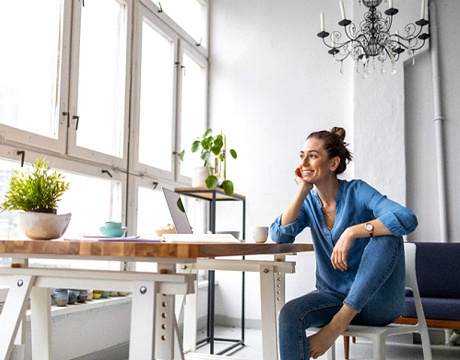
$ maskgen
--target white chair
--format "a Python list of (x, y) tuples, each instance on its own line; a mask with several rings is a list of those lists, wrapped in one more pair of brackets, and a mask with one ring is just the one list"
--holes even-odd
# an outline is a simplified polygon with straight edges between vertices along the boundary
[[(415, 332), (420, 333), (421, 337), (423, 354), (424, 360), (432, 360), (429, 336), (420, 296), (416, 276), (416, 246), (412, 243), (405, 243), (406, 283), (406, 288), (412, 289), (418, 322), (416, 325), (399, 325), (393, 324), (382, 327), (370, 326), (350, 325), (346, 331), (342, 335), (349, 338), (345, 338), (347, 342), (350, 337), (362, 337), (370, 339), (373, 344), (373, 360), (385, 360), (385, 341), (388, 336)], [(335, 344), (327, 351), (327, 356), (328, 360), (335, 360)], [(309, 331), (319, 331), (321, 328), (310, 328)], [(345, 353), (346, 359), (349, 354)]]

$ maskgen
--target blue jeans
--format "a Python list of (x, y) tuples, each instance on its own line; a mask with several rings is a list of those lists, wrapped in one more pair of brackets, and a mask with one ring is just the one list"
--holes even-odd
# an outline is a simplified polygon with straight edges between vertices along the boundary
[(391, 236), (382, 236), (369, 241), (363, 253), (357, 273), (349, 292), (346, 297), (341, 294), (317, 290), (290, 301), (283, 306), (279, 318), (279, 336), (281, 360), (302, 360), (311, 358), (305, 330), (310, 327), (321, 327), (329, 323), (344, 304), (348, 305), (359, 312), (353, 320), (351, 324), (382, 326), (390, 323), (401, 315), (405, 302), (405, 267), (403, 239)]

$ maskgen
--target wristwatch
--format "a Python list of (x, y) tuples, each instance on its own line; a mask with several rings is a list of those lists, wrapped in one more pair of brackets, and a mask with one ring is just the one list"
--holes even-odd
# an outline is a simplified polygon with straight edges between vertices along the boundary
[(374, 235), (373, 230), (374, 232), (374, 226), (370, 223), (366, 223), (365, 226), (365, 230), (369, 232), (370, 233), (370, 237), (373, 239), (374, 239)]

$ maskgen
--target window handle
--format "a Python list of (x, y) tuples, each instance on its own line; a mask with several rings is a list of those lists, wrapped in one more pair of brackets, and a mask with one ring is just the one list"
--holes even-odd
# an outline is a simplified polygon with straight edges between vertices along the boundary
[(62, 112), (62, 116), (66, 117), (67, 118), (66, 122), (67, 120), (67, 124), (68, 128), (70, 126), (69, 121), (69, 112)]
[(75, 130), (78, 130), (79, 122), (79, 116), (75, 115), (72, 117), (75, 121), (76, 119), (76, 123)]
[(25, 151), (17, 151), (16, 153), (18, 156), (21, 155), (21, 167), (25, 166), (24, 165), (25, 155)]

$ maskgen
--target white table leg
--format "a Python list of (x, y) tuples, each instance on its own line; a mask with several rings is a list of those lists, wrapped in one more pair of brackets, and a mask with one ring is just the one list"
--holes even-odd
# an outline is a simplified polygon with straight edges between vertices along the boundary
[(278, 360), (277, 318), (276, 307), (276, 291), (274, 267), (272, 266), (265, 265), (260, 267), (260, 277), (261, 299), (262, 334), (263, 356), (263, 360)]
[[(184, 359), (181, 341), (179, 340), (178, 333), (178, 327), (175, 315), (175, 295), (156, 293), (156, 300), (155, 323), (155, 359), (172, 360)], [(176, 264), (158, 264), (159, 273), (163, 272), (171, 274), (176, 273)]]
[[(198, 286), (198, 282), (196, 279), (194, 282), (194, 293), (190, 294), (184, 295), (184, 298), (178, 297), (183, 299), (183, 348), (185, 352), (193, 352), (196, 350), (197, 326), (197, 302)], [(188, 265), (178, 271), (182, 273), (188, 273), (193, 265)]]
[(30, 295), (31, 305), (31, 338), (33, 358), (35, 360), (47, 360), (51, 359), (51, 310), (50, 312), (51, 302), (50, 294), (48, 288), (43, 288), (33, 287)]
[(8, 359), (14, 347), (14, 341), (21, 322), (25, 314), (27, 301), (35, 278), (30, 275), (23, 275), (21, 276), (13, 276), (10, 287), (0, 318), (0, 359)]
[(155, 336), (155, 359), (174, 360), (174, 340), (176, 327), (175, 316), (175, 302), (174, 295), (157, 294), (156, 303), (156, 313)]
[(131, 359), (148, 360), (154, 359), (154, 328), (153, 324), (155, 323), (155, 299), (156, 287), (154, 281), (135, 281), (133, 284), (131, 326), (129, 358)]

